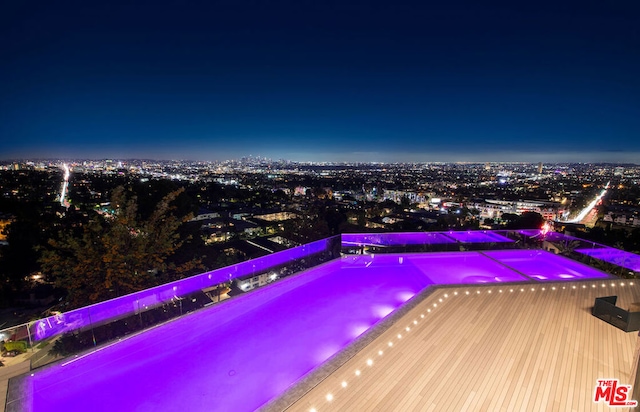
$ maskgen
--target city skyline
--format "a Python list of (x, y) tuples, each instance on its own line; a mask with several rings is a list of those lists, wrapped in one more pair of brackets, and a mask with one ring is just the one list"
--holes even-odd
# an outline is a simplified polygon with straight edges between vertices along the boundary
[(246, 160), (262, 160), (270, 162), (288, 162), (304, 164), (452, 164), (534, 164), (602, 164), (639, 165), (637, 153), (625, 153), (621, 157), (618, 152), (606, 153), (572, 153), (570, 157), (565, 154), (533, 153), (526, 154), (511, 152), (493, 154), (490, 159), (482, 155), (476, 156), (450, 153), (424, 156), (420, 154), (410, 154), (398, 161), (397, 153), (386, 156), (375, 156), (379, 153), (347, 153), (340, 156), (326, 157), (321, 154), (298, 154), (292, 153), (293, 157), (282, 156), (282, 152), (275, 152), (271, 156), (249, 153), (240, 153), (232, 157), (225, 157), (211, 158), (205, 155), (198, 156), (170, 157), (166, 154), (151, 156), (142, 153), (138, 156), (131, 153), (111, 156), (101, 155), (75, 155), (63, 154), (56, 156), (46, 153), (40, 156), (20, 156), (0, 158), (0, 162), (92, 162), (111, 161), (188, 162), (206, 162), (215, 163), (234, 162)]
[(466, 1), (445, 5), (334, 2), (321, 4), (293, 2), (254, 4), (240, 2), (183, 6), (167, 1), (151, 5), (83, 4), (68, 6), (11, 4), (2, 6), (4, 19), (0, 34), (9, 40), (0, 52), (0, 75), (5, 80), (0, 88), (0, 158), (141, 158), (213, 161), (253, 156), (316, 162), (593, 162), (636, 163), (640, 156), (640, 90), (637, 28), (633, 19), (640, 7), (632, 1), (592, 5), (514, 4), (482, 7)]

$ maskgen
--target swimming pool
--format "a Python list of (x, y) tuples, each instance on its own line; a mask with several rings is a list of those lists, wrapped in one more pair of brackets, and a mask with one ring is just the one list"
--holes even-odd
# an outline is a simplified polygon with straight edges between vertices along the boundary
[(428, 286), (440, 284), (478, 284), (490, 282), (530, 282), (532, 267), (554, 279), (575, 280), (558, 276), (564, 264), (567, 272), (585, 278), (607, 275), (586, 266), (546, 252), (535, 254), (527, 250), (506, 250), (494, 252), (457, 252), (360, 255), (345, 256), (239, 297), (194, 313), (77, 358), (71, 358), (35, 371), (22, 381), (23, 392), (17, 410), (48, 411), (71, 410), (105, 410), (168, 411), (185, 409), (191, 411), (251, 411), (277, 397), (303, 376), (343, 349), (370, 328)]

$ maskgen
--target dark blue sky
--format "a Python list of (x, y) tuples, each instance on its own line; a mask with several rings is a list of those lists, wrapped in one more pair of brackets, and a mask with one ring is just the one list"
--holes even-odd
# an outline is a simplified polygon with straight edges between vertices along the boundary
[(132, 6), (113, 1), (39, 2), (24, 0), (0, 4), (0, 158), (27, 157), (130, 157), (212, 160), (254, 155), (301, 160), (413, 161), (640, 161), (640, 2), (636, 0), (561, 2), (494, 2), (466, 1), (372, 2), (300, 0), (265, 1), (139, 2)]

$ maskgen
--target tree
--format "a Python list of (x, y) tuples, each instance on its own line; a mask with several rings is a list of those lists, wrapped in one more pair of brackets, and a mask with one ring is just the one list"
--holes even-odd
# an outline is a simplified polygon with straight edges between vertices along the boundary
[(52, 212), (28, 203), (25, 203), (16, 215), (16, 219), (3, 230), (8, 244), (0, 249), (0, 306), (11, 305), (18, 296), (29, 288), (28, 276), (38, 272), (40, 268), (38, 261), (40, 254), (36, 248), (45, 244), (50, 236), (54, 223), (59, 221)]
[[(502, 219), (507, 221), (507, 229), (535, 229), (540, 228), (545, 221), (543, 217), (539, 213), (533, 212), (525, 212), (520, 215), (512, 215), (516, 217), (511, 220), (511, 214), (504, 213)], [(504, 215), (510, 215), (508, 220)]]
[(118, 187), (113, 192), (111, 202), (111, 213), (100, 215), (96, 213), (82, 228), (80, 237), (70, 232), (64, 232), (56, 239), (49, 239), (49, 248), (43, 251), (41, 262), (43, 271), (51, 276), (57, 286), (67, 290), (69, 303), (74, 306), (82, 306), (151, 287), (159, 283), (181, 277), (187, 272), (200, 267), (199, 262), (193, 260), (178, 264), (170, 259), (186, 239), (176, 231), (185, 222), (191, 218), (191, 214), (180, 217), (173, 213), (175, 209), (173, 202), (184, 190), (179, 189), (169, 193), (160, 200), (148, 217), (142, 218), (138, 212), (137, 197), (125, 191), (124, 187)]

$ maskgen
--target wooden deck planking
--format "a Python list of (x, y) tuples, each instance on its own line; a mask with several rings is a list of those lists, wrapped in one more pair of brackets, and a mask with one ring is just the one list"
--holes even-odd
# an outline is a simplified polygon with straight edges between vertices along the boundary
[[(557, 322), (557, 313), (546, 312), (543, 324), (548, 325), (542, 332), (547, 338), (541, 346), (541, 350), (545, 350), (555, 355), (541, 358), (540, 367), (542, 370), (540, 374), (541, 378), (546, 374), (544, 382), (537, 382), (540, 394), (534, 402), (534, 408), (538, 408), (538, 410), (542, 410), (542, 405), (548, 405), (552, 386), (553, 373), (558, 359), (557, 355), (560, 345), (560, 339), (553, 342), (548, 341), (548, 336), (557, 336), (558, 333), (561, 333), (561, 326), (562, 322)], [(546, 293), (542, 304), (547, 305), (549, 299), (553, 298), (550, 293)]]
[[(327, 410), (436, 410), (531, 410), (556, 410), (560, 411), (607, 410), (602, 404), (596, 405), (591, 401), (597, 378), (618, 378), (625, 382), (629, 380), (636, 333), (625, 333), (591, 316), (588, 310), (596, 296), (618, 294), (621, 308), (640, 299), (639, 285), (620, 287), (602, 286), (582, 288), (582, 283), (560, 284), (477, 287), (441, 289), (431, 295), (335, 372), (291, 406), (289, 410), (309, 410), (312, 406), (320, 412)], [(334, 395), (333, 401), (327, 403), (325, 396), (328, 392)], [(368, 358), (374, 359), (373, 367), (365, 365)], [(343, 379), (349, 383), (345, 390), (340, 385)], [(360, 378), (354, 375), (355, 368), (362, 371)], [(393, 341), (394, 347), (386, 346), (389, 340)], [(417, 326), (412, 324), (414, 319), (420, 320)], [(381, 348), (384, 352), (383, 357), (377, 354)], [(412, 328), (408, 333), (403, 329), (407, 326)], [(396, 336), (399, 332), (403, 337), (399, 341)], [(500, 287), (505, 291), (501, 294), (497, 292)]]
[[(553, 360), (553, 357), (548, 357), (538, 356), (533, 371), (532, 384), (534, 388), (541, 388), (543, 383), (543, 379)], [(549, 328), (541, 331), (540, 336), (541, 341), (539, 347), (543, 353), (549, 353), (553, 350), (552, 346), (553, 340), (545, 338), (550, 334), (554, 333), (553, 329)], [(545, 398), (544, 391), (542, 391), (542, 396), (538, 396), (532, 397), (532, 391), (528, 391), (526, 399), (526, 404), (532, 403), (534, 409), (539, 408), (542, 403), (546, 403), (544, 399), (548, 398), (548, 392)], [(553, 325), (552, 316), (556, 315), (547, 311), (542, 314), (540, 320), (541, 324), (549, 325)], [(545, 306), (549, 304), (553, 296), (546, 292), (541, 294), (537, 304)]]
[(480, 308), (478, 312), (486, 321), (482, 324), (482, 331), (476, 335), (475, 344), (476, 351), (470, 353), (471, 357), (475, 357), (479, 365), (486, 365), (482, 368), (477, 368), (469, 375), (469, 379), (473, 382), (473, 399), (466, 407), (467, 410), (477, 410), (476, 403), (485, 402), (488, 393), (492, 387), (491, 379), (484, 379), (484, 374), (483, 369), (487, 372), (488, 376), (493, 376), (502, 367), (501, 362), (505, 359), (492, 357), (489, 348), (494, 347), (501, 351), (500, 347), (503, 343), (498, 337), (501, 333), (493, 333), (492, 328), (499, 330), (504, 326), (504, 322), (500, 321), (499, 317), (490, 317)]

